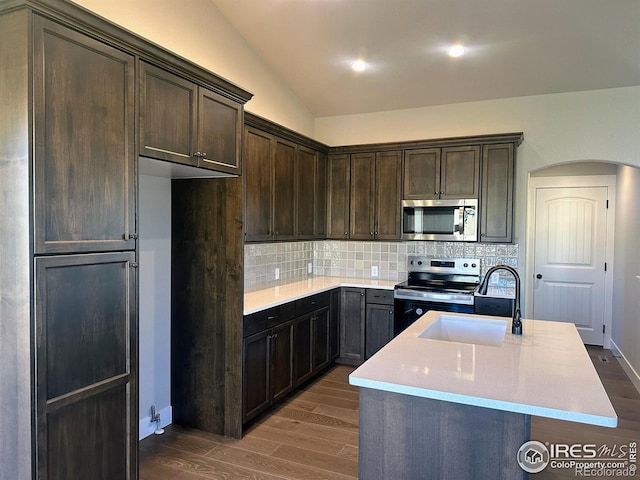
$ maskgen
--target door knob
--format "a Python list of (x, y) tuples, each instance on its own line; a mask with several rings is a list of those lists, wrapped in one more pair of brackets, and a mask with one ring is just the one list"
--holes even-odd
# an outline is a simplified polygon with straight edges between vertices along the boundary
[(542, 275), (541, 274), (537, 274), (536, 277), (537, 279), (541, 279), (542, 277)]

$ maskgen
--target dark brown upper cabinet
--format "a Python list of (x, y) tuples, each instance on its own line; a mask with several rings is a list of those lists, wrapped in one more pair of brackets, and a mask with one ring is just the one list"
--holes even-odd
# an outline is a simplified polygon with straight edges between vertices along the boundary
[(33, 78), (35, 122), (34, 160), (34, 238), (36, 254), (127, 250), (135, 248), (135, 200), (136, 196), (134, 126), (135, 63), (132, 56), (61, 25), (36, 17)]
[(453, 147), (404, 150), (404, 176), (403, 199), (444, 199), (467, 198), (478, 198), (479, 182), (480, 150), (479, 146), (457, 146)]
[(250, 241), (265, 241), (272, 240), (272, 201), (273, 181), (272, 164), (273, 136), (262, 131), (251, 127), (245, 127), (245, 174), (243, 175), (245, 188), (245, 240)]
[(505, 144), (492, 144), (483, 146), (482, 172), (481, 181), (480, 242), (509, 243), (513, 241), (513, 199), (514, 181), (515, 151), (513, 142)]
[(139, 149), (142, 156), (193, 166), (235, 175), (241, 175), (241, 140), (243, 120), (243, 108), (241, 104), (189, 80), (143, 61), (140, 61), (140, 128)]
[(251, 126), (245, 126), (245, 171), (244, 176), (245, 212), (245, 240), (249, 242), (272, 241), (283, 241), (324, 238), (326, 230), (327, 155), (292, 141)]
[(292, 240), (296, 238), (295, 222), (296, 214), (295, 191), (296, 147), (294, 143), (275, 137), (273, 147), (273, 173), (274, 178), (273, 187), (273, 240)]
[(351, 154), (350, 163), (350, 210), (349, 215), (350, 221), (349, 238), (353, 240), (395, 240), (400, 238), (400, 212), (401, 174), (402, 156), (400, 151)]
[(340, 154), (338, 155), (329, 155), (328, 160), (328, 183), (327, 206), (327, 237), (331, 239), (349, 239), (349, 233), (350, 190), (350, 154)]

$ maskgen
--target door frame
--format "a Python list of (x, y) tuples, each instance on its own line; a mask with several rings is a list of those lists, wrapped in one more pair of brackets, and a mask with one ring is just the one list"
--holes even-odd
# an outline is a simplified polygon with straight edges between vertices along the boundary
[(612, 301), (614, 270), (614, 239), (616, 187), (617, 179), (616, 175), (584, 175), (580, 176), (528, 177), (527, 205), (526, 246), (525, 250), (526, 268), (526, 277), (529, 281), (525, 281), (525, 304), (526, 308), (525, 317), (530, 318), (529, 313), (533, 311), (533, 305), (535, 266), (534, 254), (535, 250), (536, 198), (537, 189), (544, 188), (599, 187), (607, 187), (608, 191), (607, 197), (608, 201), (606, 232), (605, 259), (607, 266), (607, 271), (605, 277), (605, 294), (604, 317), (605, 332), (603, 342), (603, 348), (611, 349)]

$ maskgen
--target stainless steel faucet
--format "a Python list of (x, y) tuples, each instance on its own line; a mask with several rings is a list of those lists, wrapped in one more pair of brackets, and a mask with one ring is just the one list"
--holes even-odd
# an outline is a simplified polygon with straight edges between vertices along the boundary
[(521, 335), (522, 333), (522, 325), (520, 303), (520, 295), (521, 283), (519, 275), (515, 269), (507, 265), (498, 265), (490, 268), (487, 272), (479, 288), (478, 293), (482, 295), (486, 295), (490, 278), (493, 273), (498, 270), (506, 270), (512, 274), (516, 283), (516, 288), (514, 304), (512, 315), (512, 334)]

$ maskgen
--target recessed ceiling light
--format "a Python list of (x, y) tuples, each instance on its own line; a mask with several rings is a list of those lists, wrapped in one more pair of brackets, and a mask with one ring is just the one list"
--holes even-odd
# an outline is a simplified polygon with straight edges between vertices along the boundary
[(357, 72), (361, 72), (364, 71), (367, 67), (367, 65), (365, 61), (361, 59), (359, 59), (355, 61), (351, 64), (352, 71), (353, 70)]
[(461, 56), (465, 54), (465, 50), (464, 46), (460, 44), (458, 44), (451, 46), (448, 50), (448, 56), (456, 58)]

